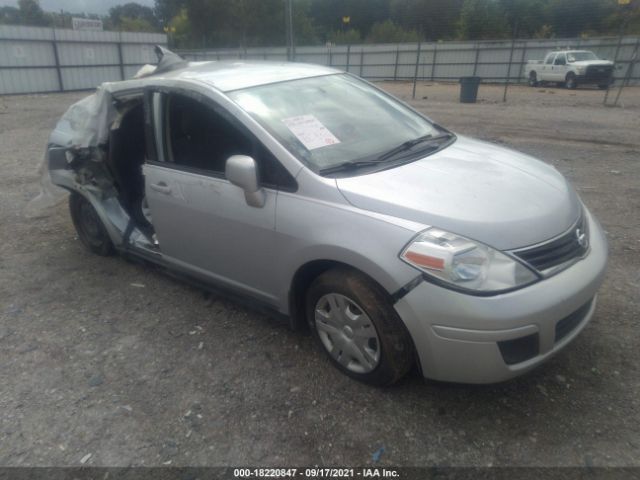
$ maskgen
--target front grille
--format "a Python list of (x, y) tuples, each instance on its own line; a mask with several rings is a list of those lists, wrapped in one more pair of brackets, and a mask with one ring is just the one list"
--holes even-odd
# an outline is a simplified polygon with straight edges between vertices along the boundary
[(588, 81), (608, 80), (612, 74), (613, 68), (612, 66), (604, 66), (592, 65), (587, 67), (587, 70), (585, 76)]
[(588, 236), (587, 223), (583, 214), (575, 225), (564, 234), (557, 238), (539, 245), (518, 250), (512, 252), (519, 258), (527, 263), (538, 271), (545, 271), (563, 264), (575, 258), (582, 257), (586, 252), (588, 248)]
[(593, 301), (592, 297), (588, 302), (566, 317), (557, 322), (555, 329), (555, 342), (557, 343), (565, 337), (579, 325), (582, 321), (590, 309)]

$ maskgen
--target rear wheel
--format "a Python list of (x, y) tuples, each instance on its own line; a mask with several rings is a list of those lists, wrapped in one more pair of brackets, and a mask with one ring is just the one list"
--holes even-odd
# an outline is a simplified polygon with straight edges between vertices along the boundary
[(608, 84), (599, 84), (598, 87), (599, 89), (604, 90), (608, 88)]
[(70, 194), (69, 202), (70, 214), (78, 236), (87, 249), (96, 254), (103, 256), (107, 256), (113, 254), (115, 250), (103, 224), (94, 208), (88, 200), (76, 192)]
[(529, 86), (534, 87), (538, 86), (537, 75), (535, 71), (531, 71), (529, 75), (529, 79), (528, 82)]
[(392, 384), (404, 376), (413, 364), (414, 358), (413, 344), (407, 330), (390, 303), (387, 293), (377, 284), (369, 278), (354, 270), (346, 268), (335, 268), (324, 273), (313, 282), (307, 293), (306, 300), (306, 312), (316, 339), (336, 367), (344, 373), (362, 382), (379, 386)]
[(571, 72), (569, 73), (568, 73), (565, 79), (565, 87), (568, 89), (575, 89), (577, 86), (577, 80), (575, 75)]

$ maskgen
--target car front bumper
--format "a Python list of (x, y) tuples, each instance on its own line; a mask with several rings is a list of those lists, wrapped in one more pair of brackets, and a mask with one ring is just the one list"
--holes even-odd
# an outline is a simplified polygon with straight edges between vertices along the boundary
[[(424, 377), (436, 380), (466, 383), (495, 383), (520, 375), (548, 359), (573, 340), (586, 325), (594, 314), (596, 293), (603, 280), (607, 259), (607, 242), (600, 226), (589, 213), (590, 249), (586, 256), (562, 272), (530, 286), (509, 293), (487, 297), (473, 296), (451, 290), (423, 281), (397, 302), (394, 306), (412, 336)], [(528, 358), (519, 361), (523, 353)]]

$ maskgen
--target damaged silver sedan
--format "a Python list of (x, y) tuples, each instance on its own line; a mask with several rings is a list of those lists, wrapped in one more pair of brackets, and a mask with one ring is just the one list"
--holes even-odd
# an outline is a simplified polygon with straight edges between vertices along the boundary
[(600, 226), (559, 172), (547, 164), (508, 149), (456, 135), (372, 85), (346, 73), (315, 65), (250, 62), (185, 62), (170, 52), (161, 49), (159, 66), (137, 79), (102, 85), (95, 94), (69, 108), (51, 135), (46, 160), (51, 182), (70, 191), (70, 213), (80, 239), (94, 254), (105, 255), (120, 252), (161, 266), (203, 286), (246, 298), (288, 319), (293, 327), (308, 325), (336, 368), (359, 380), (380, 386), (398, 381), (416, 362), (425, 377), (455, 382), (484, 383), (502, 381), (522, 373), (547, 360), (576, 337), (592, 317), (607, 258), (606, 241)]

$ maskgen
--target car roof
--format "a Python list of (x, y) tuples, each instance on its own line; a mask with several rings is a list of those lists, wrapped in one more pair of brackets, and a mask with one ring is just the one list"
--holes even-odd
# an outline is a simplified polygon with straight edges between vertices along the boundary
[(563, 53), (567, 54), (572, 53), (592, 53), (591, 51), (585, 50), (556, 50), (558, 51), (553, 51), (548, 54), (554, 54)]
[[(332, 68), (318, 65), (288, 62), (256, 61), (235, 60), (237, 61), (222, 61), (190, 62), (186, 67), (145, 77), (141, 80), (147, 80), (148, 85), (153, 85), (155, 80), (160, 79), (189, 80), (204, 83), (224, 92), (273, 83), (313, 77), (340, 73), (340, 71)], [(127, 81), (118, 83), (126, 84)]]

